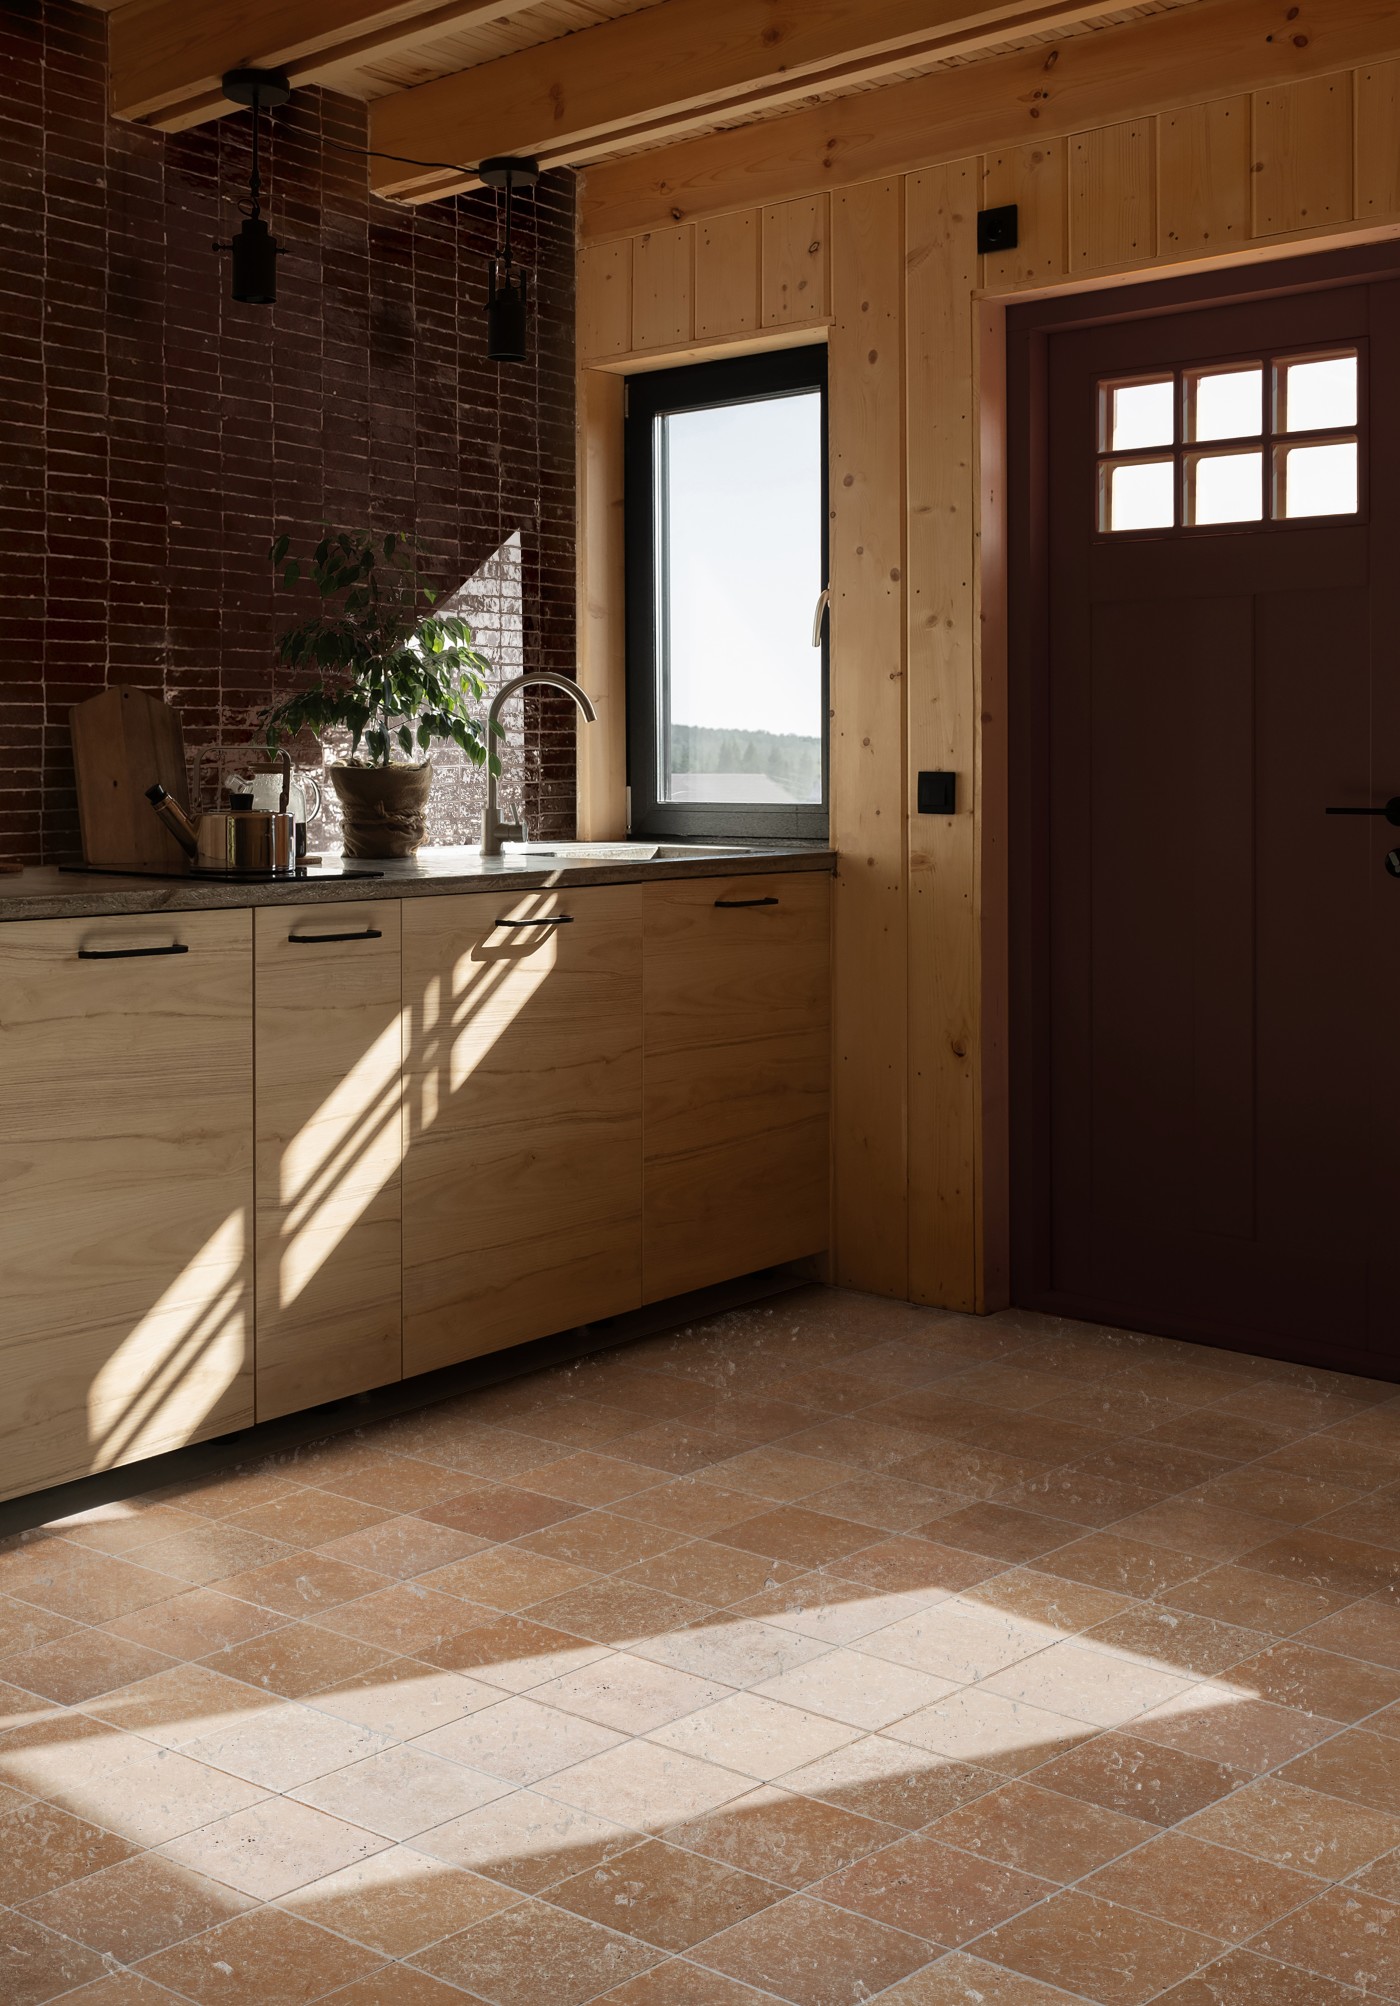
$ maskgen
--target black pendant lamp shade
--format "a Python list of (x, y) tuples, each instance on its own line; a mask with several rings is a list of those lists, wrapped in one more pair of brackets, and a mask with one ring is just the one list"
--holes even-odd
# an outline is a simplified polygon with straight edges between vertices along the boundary
[(233, 102), (247, 105), (252, 111), (252, 154), (248, 204), (241, 224), (231, 243), (214, 245), (231, 253), (231, 295), (236, 302), (265, 305), (276, 303), (276, 261), (281, 251), (261, 213), (260, 134), (260, 112), (286, 103), (291, 93), (290, 81), (282, 71), (251, 69), (232, 70), (222, 77), (223, 94)]
[(512, 213), (514, 192), (518, 188), (534, 189), (540, 170), (534, 158), (496, 155), (481, 162), (479, 172), (484, 184), (504, 191), (504, 228), (501, 249), (489, 259), (487, 316), (488, 358), (499, 363), (523, 361), (527, 353), (527, 322), (528, 274), (514, 264), (512, 250)]

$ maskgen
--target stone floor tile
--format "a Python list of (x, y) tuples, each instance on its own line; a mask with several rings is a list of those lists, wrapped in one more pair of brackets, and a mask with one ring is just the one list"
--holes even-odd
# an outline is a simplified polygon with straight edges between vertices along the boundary
[(176, 1751), (160, 1748), (142, 1738), (108, 1729), (82, 1715), (67, 1715), (15, 1732), (0, 1747), (0, 1781), (28, 1790), (76, 1816), (102, 1826), (137, 1845), (152, 1846), (261, 1800), (265, 1791)]
[(427, 1572), (419, 1578), (418, 1585), (494, 1609), (514, 1611), (588, 1585), (598, 1578), (596, 1570), (586, 1569), (511, 1545), (492, 1547)]
[(512, 1540), (578, 1514), (579, 1506), (564, 1500), (545, 1496), (514, 1485), (483, 1483), (459, 1489), (443, 1502), (424, 1509), (418, 1514), (430, 1522), (493, 1541)]
[(442, 1650), (452, 1639), (493, 1613), (458, 1599), (423, 1588), (414, 1580), (378, 1587), (355, 1600), (322, 1610), (313, 1618), (317, 1626), (396, 1655), (419, 1655)]
[(1264, 1931), (1250, 1945), (1258, 1954), (1338, 1982), (1355, 1985), (1361, 1991), (1393, 1998), (1400, 1995), (1400, 1910), (1389, 1903), (1342, 1886), (1329, 1890)]
[(171, 1658), (97, 1629), (83, 1628), (5, 1660), (0, 1672), (5, 1681), (63, 1706), (78, 1705), (171, 1665)]
[(883, 1994), (882, 2006), (1071, 2006), (1071, 1997), (1061, 1989), (987, 1963), (967, 1952), (953, 1952)]
[(464, 1814), (506, 1792), (511, 1785), (499, 1776), (426, 1752), (422, 1743), (393, 1747), (311, 1781), (292, 1793), (297, 1802), (308, 1804), (389, 1839), (406, 1840)]
[(1136, 1661), (1094, 1650), (1082, 1639), (1055, 1643), (984, 1680), (981, 1691), (1065, 1715), (1101, 1728), (1127, 1727), (1134, 1720), (1173, 1701), (1185, 1706), (1208, 1708), (1227, 1705), (1234, 1696), (1230, 1689), (1198, 1682)]
[(578, 2006), (657, 1963), (660, 1954), (633, 1939), (534, 1899), (527, 1899), (420, 1954), (413, 1962), (423, 1969), (458, 1986), (489, 2006)]
[(1154, 2006), (1362, 2006), (1365, 1999), (1376, 1997), (1311, 1973), (1261, 1958), (1248, 1951), (1232, 1951), (1215, 1964), (1161, 1996)]
[(1084, 1882), (1082, 1891), (1228, 1941), (1242, 1942), (1322, 1890), (1321, 1881), (1268, 1861), (1176, 1832), (1164, 1832), (1139, 1849), (1108, 1865)]
[(1115, 1652), (1141, 1662), (1199, 1677), (1222, 1673), (1258, 1652), (1270, 1641), (1250, 1629), (1158, 1605), (1133, 1604), (1085, 1632), (1082, 1641), (1091, 1648)]
[(1400, 1818), (1293, 1785), (1276, 1776), (1264, 1776), (1196, 1815), (1182, 1829), (1192, 1838), (1207, 1840), (1330, 1880), (1345, 1879), (1400, 1847)]
[(1146, 1599), (1180, 1584), (1201, 1571), (1201, 1558), (1129, 1538), (1116, 1527), (1111, 1530), (1092, 1533), (1057, 1549), (1040, 1563), (1046, 1570), (1080, 1582)]
[(596, 2006), (767, 2006), (768, 1995), (762, 1995), (718, 1973), (707, 1971), (685, 1959), (670, 1958), (650, 1971), (603, 1995)]
[(873, 1730), (886, 1727), (949, 1695), (956, 1689), (953, 1682), (904, 1664), (843, 1649), (838, 1649), (754, 1687), (754, 1694), (814, 1712), (855, 1727)]
[(1096, 2006), (1141, 2006), (1215, 1957), (1220, 1946), (1213, 1939), (1070, 1889), (993, 1930), (975, 1943), (976, 1955), (1096, 2002)]
[(458, 1673), (439, 1670), (417, 1659), (387, 1659), (373, 1668), (313, 1692), (306, 1702), (315, 1710), (361, 1726), (395, 1742), (412, 1740), (500, 1701), (500, 1690)]
[(1314, 1746), (1335, 1731), (1336, 1724), (1309, 1714), (1244, 1697), (1224, 1698), (1204, 1686), (1139, 1717), (1131, 1730), (1140, 1737), (1223, 1762), (1245, 1774), (1259, 1774)]
[(374, 1971), (382, 1964), (376, 1953), (273, 1907), (262, 1907), (146, 1959), (139, 1967), (142, 1974), (203, 2006), (305, 2006)]
[(793, 1890), (800, 1889), (839, 1871), (904, 1836), (902, 1827), (770, 1785), (763, 1786), (713, 1811), (675, 1823), (660, 1835), (674, 1844)]
[(229, 1519), (213, 1521), (193, 1517), (164, 1537), (138, 1547), (140, 1564), (190, 1585), (205, 1585), (286, 1557), (289, 1550), (284, 1542)]
[(570, 1807), (535, 1792), (523, 1789), (508, 1792), (476, 1810), (416, 1837), (413, 1849), (533, 1895), (579, 1872), (595, 1867), (637, 1844), (637, 1830)]
[(287, 1798), (276, 1797), (214, 1821), (165, 1844), (164, 1857), (261, 1901), (269, 1901), (388, 1847), (388, 1840)]
[(132, 1844), (42, 1799), (27, 1799), (0, 1813), (0, 1904), (18, 1906), (133, 1856), (137, 1850)]
[(283, 1701), (250, 1711), (244, 1719), (186, 1745), (189, 1756), (269, 1790), (289, 1790), (375, 1753), (385, 1746), (383, 1738), (354, 1723), (337, 1720), (296, 1701)]
[(1074, 1747), (1095, 1731), (1086, 1723), (981, 1688), (969, 1687), (887, 1729), (887, 1739), (935, 1757), (974, 1764), (1009, 1777), (1024, 1774)]
[(1226, 1796), (1244, 1780), (1226, 1765), (1176, 1749), (1156, 1745), (1129, 1734), (1110, 1733), (1097, 1736), (1052, 1760), (1035, 1773), (1036, 1784), (1168, 1828)]
[(416, 1749), (519, 1784), (529, 1784), (619, 1746), (626, 1739), (616, 1731), (546, 1704), (533, 1695), (498, 1698), (496, 1704), (427, 1733), (415, 1745)]
[(529, 1610), (530, 1619), (597, 1644), (624, 1646), (687, 1629), (712, 1614), (710, 1608), (700, 1602), (682, 1599), (618, 1576), (600, 1578), (583, 1588), (539, 1602)]
[(115, 1620), (105, 1626), (111, 1633), (178, 1660), (202, 1659), (217, 1650), (243, 1642), (279, 1627), (286, 1620), (275, 1612), (214, 1589), (200, 1587), (179, 1592), (155, 1604)]
[(507, 1691), (526, 1691), (607, 1657), (607, 1648), (523, 1617), (495, 1616), (483, 1610), (475, 1623), (439, 1644), (417, 1645), (412, 1654), (439, 1668), (454, 1670)]
[(514, 1542), (518, 1549), (601, 1573), (614, 1573), (683, 1543), (683, 1532), (599, 1509), (575, 1516)]
[(1336, 1735), (1294, 1761), (1281, 1771), (1283, 1780), (1400, 1818), (1400, 1742), (1362, 1729), (1352, 1729)]
[(725, 1528), (722, 1542), (768, 1559), (793, 1562), (811, 1569), (871, 1545), (866, 1529), (852, 1521), (821, 1513), (800, 1505), (787, 1505), (757, 1513)]
[(219, 1583), (221, 1591), (291, 1618), (311, 1617), (383, 1587), (384, 1577), (365, 1568), (349, 1565), (328, 1555), (324, 1549), (298, 1551), (244, 1572), (234, 1573)]
[(929, 1941), (796, 1894), (697, 1947), (692, 1954), (697, 1963), (774, 1994), (795, 2006), (850, 2006), (880, 1992), (929, 1961)]
[(626, 1742), (550, 1777), (548, 1794), (562, 1803), (619, 1823), (650, 1830), (728, 1802), (752, 1788), (752, 1778), (695, 1756), (644, 1740)]
[(252, 1714), (278, 1704), (274, 1696), (198, 1664), (182, 1663), (88, 1701), (82, 1711), (90, 1717), (166, 1747), (181, 1748), (204, 1737), (242, 1726)]
[[(266, 1502), (236, 1511), (229, 1523), (272, 1537), (296, 1548), (318, 1548), (386, 1522), (394, 1516), (381, 1507), (316, 1489), (298, 1489)], [(369, 1564), (351, 1555), (340, 1555), (355, 1564)]]
[(1372, 1665), (1297, 1641), (1276, 1644), (1266, 1651), (1240, 1661), (1231, 1670), (1231, 1681), (1253, 1688), (1262, 1698), (1340, 1722), (1355, 1723), (1400, 1699), (1400, 1672)]
[(1138, 1818), (1045, 1788), (1034, 1780), (1009, 1783), (962, 1806), (929, 1828), (929, 1836), (943, 1843), (1060, 1884), (1073, 1882), (1152, 1838), (1159, 1828)]
[(748, 1493), (775, 1503), (791, 1503), (851, 1480), (851, 1471), (826, 1459), (797, 1454), (778, 1446), (745, 1451), (712, 1467), (709, 1480), (723, 1488)]
[(435, 1463), (371, 1452), (362, 1455), (342, 1469), (326, 1472), (317, 1480), (322, 1489), (395, 1512), (413, 1512), (441, 1501), (460, 1487), (456, 1473)]
[(166, 1989), (132, 1971), (126, 1971), (107, 1976), (64, 1995), (65, 2006), (168, 2006), (172, 1996)]
[(397, 1846), (315, 1880), (280, 1898), (279, 1907), (392, 1958), (405, 1958), (463, 1930), (521, 1899), (517, 1892), (404, 1846)]
[(711, 1541), (696, 1540), (673, 1548), (627, 1568), (618, 1578), (711, 1607), (727, 1607), (797, 1574), (801, 1571), (792, 1563), (772, 1560)]
[(251, 1907), (251, 1898), (155, 1853), (144, 1852), (25, 1904), (25, 1912), (37, 1921), (108, 1957), (130, 1964), (229, 1919)]
[(0, 1676), (6, 1676), (5, 1667), (11, 1657), (29, 1653), (65, 1635), (77, 1633), (81, 1627), (70, 1619), (0, 1593)]
[(1366, 1599), (1352, 1604), (1334, 1614), (1326, 1616), (1299, 1635), (1299, 1641), (1317, 1648), (1334, 1651), (1393, 1669), (1400, 1668), (1400, 1608), (1391, 1602), (1377, 1599)]
[(272, 1695), (293, 1699), (317, 1692), (338, 1681), (392, 1662), (390, 1653), (303, 1622), (283, 1623), (259, 1636), (212, 1651), (200, 1660), (204, 1666)]
[(1125, 1611), (1150, 1608), (1115, 1592), (1103, 1590), (1028, 1568), (1015, 1568), (996, 1575), (968, 1589), (960, 1599), (977, 1606), (997, 1608), (1031, 1622), (1042, 1624), (1055, 1634), (1046, 1641), (1083, 1633)]
[(602, 1863), (588, 1868), (551, 1887), (549, 1899), (553, 1903), (663, 1950), (681, 1952), (783, 1898), (782, 1888), (736, 1868), (657, 1841), (647, 1841)]
[(0, 1997), (7, 2006), (40, 2006), (104, 1974), (104, 1962), (98, 1954), (16, 1912), (0, 1909)]
[(812, 1896), (946, 1946), (960, 1946), (1055, 1891), (1053, 1883), (997, 1862), (963, 1853), (927, 1835), (913, 1835), (864, 1859), (810, 1889)]
[(726, 1696), (730, 1689), (716, 1681), (703, 1679), (625, 1652), (612, 1652), (591, 1664), (534, 1688), (531, 1696), (543, 1703), (626, 1734), (642, 1735)]
[(1170, 1587), (1160, 1598), (1168, 1606), (1233, 1623), (1273, 1637), (1288, 1637), (1343, 1609), (1354, 1598), (1232, 1562), (1203, 1572)]
[(695, 1756), (765, 1782), (813, 1762), (860, 1737), (858, 1728), (752, 1692), (737, 1693), (651, 1732), (647, 1739), (658, 1745)]
[(466, 1558), (485, 1549), (488, 1543), (479, 1537), (434, 1524), (416, 1515), (377, 1516), (371, 1523), (319, 1543), (325, 1557), (395, 1579), (408, 1579)]

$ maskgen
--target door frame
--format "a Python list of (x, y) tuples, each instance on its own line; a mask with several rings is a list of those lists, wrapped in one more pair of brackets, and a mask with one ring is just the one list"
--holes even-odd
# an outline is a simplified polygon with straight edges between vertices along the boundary
[[(1037, 1202), (1049, 1183), (1048, 1065), (1044, 1012), (1036, 1013), (1037, 986), (1044, 980), (1050, 931), (1047, 892), (1049, 640), (1049, 525), (1047, 501), (1048, 353), (1051, 334), (1400, 277), (1400, 239), (1383, 240), (1155, 281), (1137, 280), (1091, 291), (1059, 294), (1005, 307), (1006, 544), (1007, 1000), (1010, 1297), (1018, 1305), (1033, 1299), (1056, 1314), (1083, 1315), (1075, 1300), (1040, 1284), (1049, 1271), (1045, 1206)], [(1385, 1376), (1374, 1354), (1279, 1340), (1269, 1355)], [(1259, 1353), (1257, 1337), (1212, 1339), (1226, 1348)], [(1201, 1342), (1200, 1332), (1171, 1328), (1167, 1318), (1156, 1326), (1161, 1334)]]

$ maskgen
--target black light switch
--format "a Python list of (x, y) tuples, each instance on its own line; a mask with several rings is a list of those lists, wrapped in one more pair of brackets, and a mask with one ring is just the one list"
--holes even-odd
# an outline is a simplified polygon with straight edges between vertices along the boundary
[(952, 814), (956, 812), (956, 773), (949, 771), (920, 771), (917, 776), (917, 811), (921, 814)]
[(1016, 248), (1018, 244), (1018, 208), (1015, 203), (979, 211), (977, 215), (977, 249), (980, 254), (1005, 252)]

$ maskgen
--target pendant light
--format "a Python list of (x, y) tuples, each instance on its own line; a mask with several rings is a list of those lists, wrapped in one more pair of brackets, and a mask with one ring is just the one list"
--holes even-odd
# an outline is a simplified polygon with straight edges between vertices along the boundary
[(478, 171), (485, 185), (504, 191), (504, 228), (501, 249), (488, 260), (488, 302), (487, 306), (488, 358), (498, 363), (524, 361), (527, 351), (527, 272), (514, 264), (512, 250), (512, 209), (515, 188), (534, 189), (539, 177), (539, 163), (531, 157), (495, 156), (482, 161)]
[(231, 251), (231, 294), (235, 302), (268, 305), (276, 301), (276, 259), (282, 252), (261, 213), (260, 136), (260, 111), (285, 105), (292, 92), (287, 74), (275, 70), (243, 68), (229, 71), (221, 78), (224, 97), (249, 107), (252, 113), (252, 150), (248, 205), (238, 231), (230, 244), (215, 243), (215, 249)]

